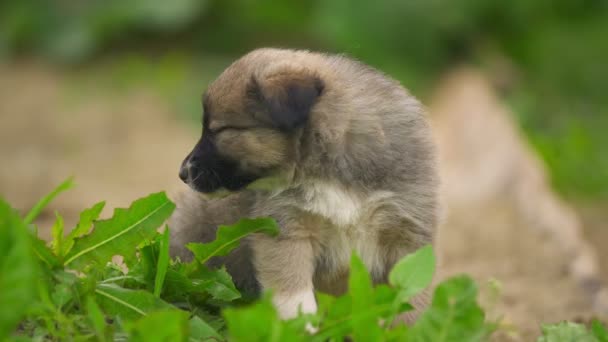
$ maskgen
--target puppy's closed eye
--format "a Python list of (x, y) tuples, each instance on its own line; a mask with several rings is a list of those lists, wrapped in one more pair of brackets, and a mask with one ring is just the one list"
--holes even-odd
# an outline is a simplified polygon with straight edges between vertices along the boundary
[(216, 137), (216, 144), (221, 154), (226, 157), (233, 160), (246, 161), (248, 165), (254, 166), (257, 169), (248, 171), (257, 171), (258, 168), (267, 168), (281, 165), (288, 153), (287, 143), (285, 135), (273, 129), (262, 127), (252, 127), (250, 128), (239, 128), (233, 129), (227, 128), (222, 130)]
[(231, 126), (225, 125), (227, 126), (221, 126), (208, 129), (209, 133), (214, 134), (212, 135), (217, 135), (224, 132), (230, 132), (237, 133), (252, 129), (255, 129), (255, 127), (249, 127)]

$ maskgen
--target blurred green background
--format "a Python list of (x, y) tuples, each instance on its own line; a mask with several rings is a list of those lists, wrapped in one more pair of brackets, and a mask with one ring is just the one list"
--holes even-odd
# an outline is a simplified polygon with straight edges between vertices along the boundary
[(608, 80), (608, 0), (522, 0), (500, 1), (474, 0), (384, 0), (374, 1), (352, 0), (283, 1), (263, 0), (171, 0), (78, 0), (5, 0), (0, 3), (0, 57), (6, 60), (40, 59), (67, 69), (95, 68), (99, 65), (107, 65), (100, 71), (100, 83), (108, 74), (120, 79), (125, 86), (145, 82), (156, 87), (176, 105), (177, 111), (198, 120), (201, 79), (208, 80), (218, 73), (235, 57), (253, 48), (268, 45), (345, 52), (383, 70), (401, 80), (420, 98), (428, 97), (439, 77), (452, 67), (464, 63), (475, 64), (487, 72), (503, 90), (502, 94), (516, 114), (523, 129), (550, 169), (555, 187), (568, 196), (585, 199), (608, 199), (608, 191)]

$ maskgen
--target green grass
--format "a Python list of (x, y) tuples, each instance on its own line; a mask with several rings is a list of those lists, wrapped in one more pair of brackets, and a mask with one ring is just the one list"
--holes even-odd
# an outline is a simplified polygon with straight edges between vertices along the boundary
[(553, 115), (549, 118), (535, 114), (543, 111), (543, 107), (530, 97), (530, 93), (522, 90), (511, 99), (511, 105), (523, 130), (529, 141), (546, 165), (555, 188), (560, 192), (574, 199), (586, 201), (608, 199), (608, 154), (605, 150), (608, 145), (608, 136), (605, 132), (608, 125), (608, 110), (599, 108), (595, 108), (586, 112), (584, 105), (562, 108), (555, 104), (546, 104), (546, 111), (553, 110)]
[[(134, 201), (129, 208), (115, 210), (112, 219), (98, 220), (104, 202), (83, 210), (79, 224), (68, 234), (64, 234), (63, 222), (58, 214), (52, 239), (48, 244), (37, 237), (32, 222), (40, 210), (60, 192), (71, 186), (71, 181), (67, 181), (42, 200), (26, 218), (22, 218), (6, 201), (0, 200), (0, 290), (0, 340), (31, 341), (210, 341), (340, 341), (346, 336), (358, 341), (486, 341), (498, 327), (499, 322), (488, 321), (482, 308), (477, 304), (477, 285), (466, 275), (455, 276), (440, 283), (436, 288), (430, 305), (413, 325), (390, 324), (400, 314), (413, 308), (407, 301), (429, 286), (434, 274), (435, 259), (431, 246), (426, 246), (403, 258), (390, 272), (388, 284), (373, 286), (371, 278), (360, 258), (354, 253), (351, 259), (348, 293), (338, 297), (317, 293), (319, 311), (314, 314), (303, 314), (286, 321), (280, 319), (272, 304), (272, 292), (267, 292), (259, 299), (243, 299), (225, 269), (208, 269), (204, 263), (209, 258), (226, 254), (238, 246), (241, 239), (250, 233), (279, 234), (279, 228), (274, 220), (267, 218), (245, 219), (232, 226), (220, 226), (215, 241), (204, 244), (192, 243), (187, 246), (195, 254), (195, 260), (187, 263), (169, 258), (169, 233), (157, 230), (173, 211), (174, 206), (162, 191)], [(605, 341), (608, 334), (605, 327), (595, 320), (590, 328), (574, 323), (563, 323), (543, 326), (543, 334), (538, 341)], [(311, 334), (306, 327), (312, 325), (317, 332)], [(121, 256), (120, 264), (114, 256)]]

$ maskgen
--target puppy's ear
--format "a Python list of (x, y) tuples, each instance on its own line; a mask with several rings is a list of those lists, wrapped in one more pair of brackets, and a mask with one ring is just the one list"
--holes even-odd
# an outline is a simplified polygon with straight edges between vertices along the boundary
[(247, 97), (267, 113), (270, 120), (279, 129), (288, 131), (296, 128), (304, 124), (308, 119), (311, 109), (323, 92), (324, 88), (324, 82), (312, 72), (304, 70), (300, 71), (284, 71), (273, 74), (263, 78), (252, 76), (247, 88)]

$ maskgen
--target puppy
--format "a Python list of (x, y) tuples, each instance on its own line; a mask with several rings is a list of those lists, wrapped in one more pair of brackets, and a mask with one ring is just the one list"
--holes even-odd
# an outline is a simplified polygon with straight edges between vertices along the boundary
[[(253, 294), (265, 289), (273, 289), (275, 305), (282, 318), (295, 317), (300, 309), (304, 312), (316, 312), (314, 290), (339, 295), (346, 290), (350, 257), (353, 250), (360, 255), (376, 283), (386, 282), (389, 271), (400, 258), (433, 241), (438, 219), (438, 180), (434, 148), (429, 127), (421, 104), (395, 81), (367, 66), (342, 56), (278, 49), (260, 49), (249, 53), (232, 64), (209, 87), (203, 98), (203, 134), (183, 163), (178, 176), (193, 189), (177, 198), (177, 208), (169, 223), (171, 231), (171, 253), (183, 260), (192, 257), (184, 245), (190, 242), (213, 241), (217, 225), (234, 223), (242, 217), (273, 217), (281, 227), (278, 238), (261, 235), (250, 236), (231, 255), (211, 261), (211, 266), (225, 265), (240, 289)], [(281, 186), (264, 190), (247, 189), (252, 182), (269, 177), (281, 180)], [(232, 193), (223, 199), (204, 199), (199, 193), (214, 193), (222, 188)], [(426, 303), (414, 303), (419, 309)]]

